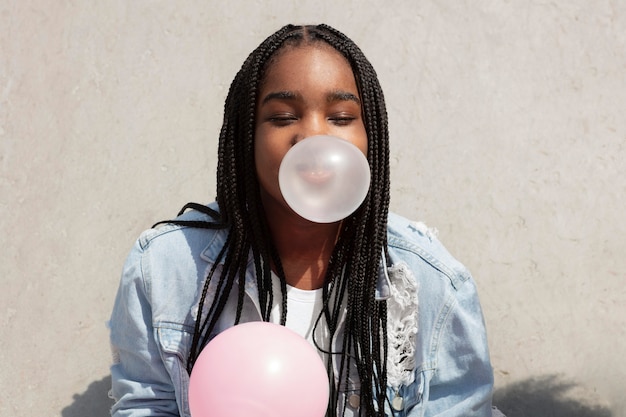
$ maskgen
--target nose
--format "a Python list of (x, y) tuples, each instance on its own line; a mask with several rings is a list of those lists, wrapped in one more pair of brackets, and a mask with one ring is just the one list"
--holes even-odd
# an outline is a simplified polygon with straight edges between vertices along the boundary
[(304, 139), (312, 136), (323, 135), (329, 135), (330, 133), (324, 115), (311, 115), (304, 119), (301, 125), (301, 129), (297, 132), (293, 140), (293, 145)]

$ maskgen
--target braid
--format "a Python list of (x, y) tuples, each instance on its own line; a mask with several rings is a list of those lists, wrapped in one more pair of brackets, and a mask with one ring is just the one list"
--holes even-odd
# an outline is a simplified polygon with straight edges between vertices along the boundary
[[(274, 298), (270, 265), (274, 266), (281, 283), (281, 323), (285, 324), (287, 315), (286, 281), (279, 254), (273, 243), (261, 201), (254, 157), (254, 137), (257, 96), (265, 73), (283, 47), (320, 42), (326, 43), (343, 55), (351, 65), (359, 91), (368, 142), (368, 161), (373, 174), (369, 193), (360, 208), (343, 222), (341, 232), (328, 265), (323, 293), (323, 308), (316, 322), (317, 327), (325, 317), (331, 340), (339, 330), (339, 321), (345, 312), (344, 338), (340, 352), (329, 352), (326, 365), (329, 376), (330, 399), (327, 416), (336, 416), (338, 409), (346, 409), (346, 397), (340, 405), (340, 387), (349, 382), (349, 369), (356, 367), (361, 384), (360, 415), (384, 416), (387, 383), (386, 370), (387, 342), (385, 301), (376, 301), (375, 294), (381, 256), (387, 245), (386, 229), (389, 200), (389, 138), (384, 97), (374, 69), (358, 47), (342, 33), (326, 25), (312, 26), (287, 25), (269, 37), (248, 56), (231, 85), (226, 100), (218, 150), (217, 187), (217, 202), (220, 210), (211, 226), (187, 223), (191, 227), (228, 228), (228, 237), (205, 281), (200, 300), (187, 366), (189, 373), (202, 348), (208, 341), (235, 285), (238, 289), (235, 325), (240, 320), (245, 294), (245, 275), (252, 256), (262, 318), (268, 322)], [(209, 285), (217, 277), (215, 294), (204, 314)], [(335, 360), (339, 366), (336, 374), (333, 364)]]
[[(344, 55), (351, 65), (361, 97), (363, 116), (368, 137), (368, 160), (373, 173), (371, 189), (360, 210), (352, 216), (352, 230), (344, 236), (346, 240), (351, 240), (350, 249), (342, 253), (337, 263), (350, 265), (349, 274), (341, 279), (348, 279), (348, 300), (344, 340), (344, 353), (353, 352), (361, 384), (361, 413), (368, 416), (384, 415), (384, 404), (386, 400), (386, 366), (387, 346), (386, 323), (386, 304), (375, 299), (376, 280), (378, 273), (380, 255), (386, 247), (386, 229), (389, 199), (388, 130), (387, 117), (382, 90), (374, 70), (357, 46), (341, 33), (327, 26), (320, 26), (319, 37)], [(348, 366), (353, 357), (349, 356), (344, 366)]]

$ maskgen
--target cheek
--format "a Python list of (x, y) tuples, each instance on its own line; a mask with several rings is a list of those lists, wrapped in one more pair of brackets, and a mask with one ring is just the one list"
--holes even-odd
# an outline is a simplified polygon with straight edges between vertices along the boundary
[(360, 142), (357, 146), (362, 152), (365, 156), (367, 159), (368, 153), (368, 142), (366, 138), (364, 141)]
[(283, 146), (279, 146), (280, 144), (273, 141), (265, 140), (268, 138), (258, 138), (255, 144), (255, 160), (257, 173), (257, 177), (266, 185), (270, 182), (275, 182), (277, 181), (280, 164), (285, 154), (288, 149), (283, 149)]
[(258, 163), (265, 166), (270, 165), (278, 161), (279, 163), (281, 158), (280, 153), (280, 149), (271, 143), (267, 143), (263, 141), (259, 141), (255, 146), (255, 158)]
[(357, 146), (367, 158), (368, 154), (368, 140), (366, 131), (364, 127), (362, 127), (362, 128), (357, 136), (357, 139), (353, 141), (353, 144)]
[(261, 147), (257, 145), (255, 148), (255, 158), (256, 170), (257, 178), (262, 182), (266, 182), (266, 179), (270, 170), (269, 168), (270, 158), (267, 152), (266, 148)]

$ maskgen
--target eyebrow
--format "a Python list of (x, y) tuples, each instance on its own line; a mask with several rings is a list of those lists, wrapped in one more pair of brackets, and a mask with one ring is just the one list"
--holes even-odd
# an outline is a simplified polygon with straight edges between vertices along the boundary
[[(352, 101), (360, 105), (361, 103), (360, 99), (354, 94), (346, 91), (340, 90), (332, 90), (327, 96), (327, 102), (331, 103), (339, 101)], [(262, 105), (263, 105), (270, 101), (275, 100), (286, 100), (288, 101), (301, 99), (301, 95), (295, 92), (289, 91), (278, 91), (267, 94), (262, 101)]]
[(346, 91), (339, 90), (335, 90), (330, 93), (327, 97), (327, 102), (331, 103), (337, 101), (352, 101), (360, 105), (361, 103), (360, 99), (354, 94)]
[(261, 104), (265, 104), (270, 101), (275, 100), (295, 100), (301, 97), (297, 94), (293, 92), (289, 91), (277, 91), (279, 92), (274, 92), (267, 94), (263, 99)]

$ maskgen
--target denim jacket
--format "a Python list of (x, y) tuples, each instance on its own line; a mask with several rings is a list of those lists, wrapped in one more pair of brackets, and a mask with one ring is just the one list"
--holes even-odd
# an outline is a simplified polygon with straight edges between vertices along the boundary
[[(451, 256), (432, 233), (422, 223), (414, 223), (390, 213), (388, 224), (388, 244), (389, 262), (381, 262), (377, 298), (388, 300), (388, 402), (384, 409), (389, 417), (488, 417), (492, 415), (491, 404), (493, 374), (490, 362), (484, 322), (475, 284), (467, 269)], [(186, 366), (203, 283), (227, 237), (227, 230), (209, 230), (168, 224), (143, 233), (134, 246), (125, 264), (110, 322), (110, 337), (113, 355), (111, 396), (117, 401), (111, 411), (113, 417), (133, 416), (190, 416), (187, 398), (189, 378)], [(261, 320), (253, 266), (250, 262), (246, 277), (245, 300), (240, 322)], [(349, 384), (339, 388), (346, 397), (345, 416), (358, 416), (359, 386), (357, 378), (350, 378)], [(216, 327), (215, 335), (233, 325), (237, 301), (236, 288)], [(207, 220), (204, 215), (193, 211), (182, 215), (184, 220)], [(213, 288), (209, 288), (208, 305)]]

